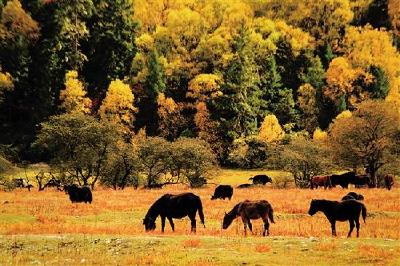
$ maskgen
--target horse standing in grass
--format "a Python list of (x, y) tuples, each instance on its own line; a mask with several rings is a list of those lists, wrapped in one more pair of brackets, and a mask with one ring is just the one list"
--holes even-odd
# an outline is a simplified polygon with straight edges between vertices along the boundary
[(336, 221), (349, 221), (350, 227), (347, 237), (350, 237), (355, 225), (357, 230), (357, 237), (359, 237), (359, 230), (360, 226), (359, 219), (361, 213), (365, 224), (367, 212), (366, 208), (364, 204), (358, 201), (354, 200), (346, 200), (341, 202), (335, 201), (324, 200), (320, 200), (312, 199), (308, 213), (312, 216), (319, 211), (323, 212), (329, 221), (331, 225), (332, 232), (332, 236), (336, 236)]
[(344, 200), (364, 200), (364, 196), (362, 194), (358, 194), (354, 192), (350, 192), (342, 198), (342, 202)]
[(165, 223), (165, 219), (167, 218), (170, 224), (173, 231), (174, 231), (174, 224), (172, 218), (176, 218), (180, 219), (184, 217), (188, 216), (191, 222), (191, 231), (196, 233), (196, 221), (195, 217), (198, 210), (201, 222), (205, 227), (203, 210), (202, 203), (199, 197), (192, 193), (183, 193), (178, 195), (166, 194), (164, 195), (156, 201), (153, 204), (149, 209), (143, 221), (144, 226), (146, 231), (155, 230), (156, 226), (155, 222), (158, 216), (162, 217), (161, 218), (161, 229), (164, 233)]
[(384, 176), (384, 180), (385, 186), (388, 190), (390, 190), (394, 184), (394, 176), (390, 174), (388, 174)]
[(267, 201), (263, 200), (255, 201), (250, 201), (248, 200), (241, 202), (234, 206), (232, 210), (228, 213), (226, 213), (223, 219), (223, 229), (227, 229), (233, 221), (236, 218), (240, 216), (244, 224), (244, 231), (247, 236), (247, 225), (252, 233), (252, 225), (250, 221), (252, 219), (257, 219), (261, 218), (263, 220), (264, 224), (263, 236), (269, 235), (269, 224), (268, 219), (273, 223), (275, 223), (273, 217), (273, 210), (271, 204)]
[(329, 188), (332, 188), (332, 185), (330, 180), (330, 176), (314, 176), (311, 180), (311, 189), (312, 189), (320, 187), (324, 187), (326, 190), (329, 186)]

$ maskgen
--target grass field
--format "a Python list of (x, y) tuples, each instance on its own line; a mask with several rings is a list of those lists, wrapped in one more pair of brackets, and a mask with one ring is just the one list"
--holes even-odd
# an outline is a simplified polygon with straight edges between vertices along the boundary
[[(202, 198), (206, 222), (206, 229), (198, 224), (197, 235), (190, 234), (190, 223), (188, 219), (176, 220), (176, 232), (172, 232), (167, 222), (165, 234), (160, 234), (160, 223), (158, 219), (156, 232), (144, 233), (142, 220), (150, 205), (164, 193), (177, 193), (190, 190), (181, 185), (172, 185), (160, 190), (127, 189), (122, 191), (116, 191), (100, 188), (93, 191), (94, 200), (92, 204), (71, 204), (64, 192), (50, 191), (43, 192), (19, 190), (8, 192), (0, 192), (0, 265), (41, 265), (45, 264), (70, 265), (82, 264), (177, 265), (237, 265), (241, 264), (258, 265), (274, 264), (279, 265), (305, 265), (311, 263), (321, 265), (343, 265), (351, 263), (357, 265), (371, 264), (378, 265), (399, 265), (400, 239), (400, 188), (395, 188), (390, 191), (379, 189), (351, 189), (364, 195), (368, 211), (367, 224), (361, 224), (360, 238), (347, 239), (348, 223), (337, 223), (338, 238), (330, 238), (330, 225), (321, 213), (310, 218), (307, 212), (311, 198), (339, 199), (349, 191), (337, 188), (329, 190), (274, 189), (270, 185), (241, 190), (236, 189), (231, 201), (210, 201), (215, 186), (211, 185), (202, 189), (191, 190)], [(244, 237), (242, 223), (238, 218), (228, 230), (221, 230), (221, 222), (224, 212), (228, 211), (238, 202), (246, 199), (266, 199), (273, 205), (276, 224), (270, 226), (271, 237), (261, 237), (262, 221), (253, 221), (254, 235)], [(248, 182), (248, 177), (261, 171), (245, 171), (221, 170), (213, 181), (217, 183), (236, 184)], [(272, 177), (283, 174), (278, 172), (270, 172)]]

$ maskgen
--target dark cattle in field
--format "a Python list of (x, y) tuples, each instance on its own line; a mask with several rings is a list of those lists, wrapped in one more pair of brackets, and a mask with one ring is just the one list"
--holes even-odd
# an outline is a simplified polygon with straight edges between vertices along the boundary
[(350, 183), (355, 185), (356, 189), (357, 188), (367, 185), (369, 188), (370, 184), (370, 180), (368, 176), (369, 175), (355, 175), (353, 179), (349, 181), (351, 182)]
[(264, 185), (269, 182), (270, 183), (272, 183), (272, 179), (269, 176), (265, 175), (256, 175), (253, 177), (249, 178), (249, 180), (252, 180), (253, 184), (260, 184)]
[(340, 185), (343, 188), (348, 188), (349, 183), (353, 183), (354, 181), (356, 176), (355, 172), (348, 172), (343, 174), (337, 175), (332, 175), (331, 174), (330, 179), (332, 186)]
[(354, 192), (349, 192), (349, 193), (345, 195), (342, 199), (342, 201), (345, 200), (364, 200), (364, 196), (360, 194), (358, 194)]
[(320, 187), (324, 187), (325, 189), (329, 187), (330, 188), (332, 187), (331, 183), (330, 178), (329, 176), (314, 176), (311, 180), (311, 189), (317, 188)]
[(391, 189), (394, 184), (394, 176), (390, 174), (386, 174), (388, 175), (385, 175), (384, 179), (385, 187), (389, 190)]
[(218, 198), (222, 199), (229, 198), (230, 201), (233, 194), (233, 190), (232, 186), (228, 185), (220, 185), (218, 186), (217, 186), (214, 192), (214, 194), (211, 198), (211, 200), (218, 199)]
[(65, 185), (64, 188), (65, 192), (68, 194), (71, 201), (73, 203), (81, 202), (90, 203), (92, 202), (92, 195), (91, 191), (89, 187), (78, 187), (77, 185), (73, 184), (71, 185)]
[(252, 184), (240, 184), (240, 185), (236, 187), (239, 189), (248, 188), (252, 186)]

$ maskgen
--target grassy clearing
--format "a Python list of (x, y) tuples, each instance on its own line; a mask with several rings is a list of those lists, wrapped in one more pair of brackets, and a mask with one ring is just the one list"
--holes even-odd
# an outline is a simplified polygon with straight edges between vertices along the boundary
[[(344, 239), (348, 230), (348, 223), (337, 223), (338, 239), (330, 238), (330, 225), (322, 213), (311, 217), (307, 215), (310, 199), (315, 198), (338, 200), (349, 191), (338, 188), (330, 190), (275, 189), (270, 184), (247, 189), (235, 189), (232, 201), (210, 200), (214, 190), (214, 184), (202, 189), (190, 190), (201, 197), (206, 219), (206, 228), (198, 226), (197, 235), (190, 235), (190, 223), (188, 219), (176, 220), (176, 232), (172, 232), (167, 222), (165, 235), (160, 233), (160, 223), (158, 219), (156, 231), (149, 233), (144, 232), (142, 220), (150, 205), (164, 193), (181, 193), (189, 190), (186, 186), (173, 185), (161, 190), (128, 189), (120, 191), (99, 188), (93, 191), (94, 200), (92, 204), (71, 204), (66, 194), (56, 191), (35, 191), (17, 190), (10, 192), (0, 192), (0, 265), (53, 264), (72, 265), (81, 264), (186, 265), (236, 265), (244, 263), (252, 265), (279, 264), (303, 265), (312, 263), (322, 265), (368, 264), (395, 265), (400, 263), (395, 255), (400, 249), (400, 188), (395, 188), (390, 191), (379, 189), (350, 189), (364, 195), (368, 211), (367, 224), (361, 224), (360, 239)], [(228, 230), (221, 230), (221, 221), (225, 211), (229, 211), (236, 203), (246, 199), (266, 199), (273, 205), (276, 224), (270, 226), (271, 237), (261, 237), (262, 225), (261, 219), (253, 222), (254, 236), (244, 237), (242, 223), (238, 218)], [(248, 182), (248, 177), (263, 171), (248, 171), (222, 170), (212, 182), (233, 185)], [(273, 178), (282, 174), (281, 172), (268, 172)]]
[(0, 238), (0, 264), (8, 265), (31, 264), (42, 264), (75, 265), (79, 264), (150, 265), (254, 265), (304, 265), (317, 262), (321, 265), (366, 265), (370, 264), (381, 265), (396, 265), (400, 264), (400, 258), (396, 255), (400, 250), (399, 241), (369, 239), (355, 240), (308, 238), (289, 238), (273, 237), (269, 238), (253, 237), (244, 238), (240, 237), (184, 236), (167, 237), (163, 236), (123, 236), (113, 237), (94, 235), (73, 235), (63, 236), (55, 235), (53, 236), (9, 236)]

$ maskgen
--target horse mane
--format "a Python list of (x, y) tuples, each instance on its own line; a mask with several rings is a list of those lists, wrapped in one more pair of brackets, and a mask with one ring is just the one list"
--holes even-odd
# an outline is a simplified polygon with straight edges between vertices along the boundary
[(154, 202), (150, 207), (145, 217), (150, 217), (155, 218), (159, 215), (160, 209), (160, 208), (162, 204), (166, 199), (171, 197), (173, 195), (169, 194), (165, 194)]

